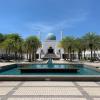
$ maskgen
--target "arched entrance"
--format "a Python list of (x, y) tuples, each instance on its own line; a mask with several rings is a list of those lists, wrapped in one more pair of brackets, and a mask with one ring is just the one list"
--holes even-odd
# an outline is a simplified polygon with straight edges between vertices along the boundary
[(51, 47), (49, 47), (48, 52), (48, 54), (54, 54), (54, 49)]

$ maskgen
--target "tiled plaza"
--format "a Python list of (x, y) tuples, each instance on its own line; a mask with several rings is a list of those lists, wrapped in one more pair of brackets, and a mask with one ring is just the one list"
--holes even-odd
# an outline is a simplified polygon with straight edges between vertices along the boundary
[(100, 82), (63, 82), (47, 81), (15, 81), (11, 82), (5, 81), (1, 81), (0, 84), (0, 100), (100, 100)]

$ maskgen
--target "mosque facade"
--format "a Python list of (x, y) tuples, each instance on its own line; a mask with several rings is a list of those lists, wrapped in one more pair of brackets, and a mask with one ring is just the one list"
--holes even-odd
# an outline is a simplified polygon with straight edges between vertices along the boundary
[(38, 49), (37, 54), (41, 54), (41, 58), (45, 57), (45, 55), (50, 54), (54, 55), (59, 58), (61, 57), (61, 53), (63, 50), (58, 46), (59, 42), (59, 40), (58, 42), (56, 37), (53, 33), (49, 33), (47, 36), (47, 37), (42, 44), (42, 47)]

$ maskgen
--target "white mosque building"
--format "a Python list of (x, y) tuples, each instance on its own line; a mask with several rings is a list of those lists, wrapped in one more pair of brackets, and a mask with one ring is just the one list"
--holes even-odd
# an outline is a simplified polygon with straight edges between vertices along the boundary
[[(42, 58), (48, 58), (48, 54), (50, 58), (50, 54), (52, 57), (58, 58), (62, 58), (62, 55), (61, 54), (63, 53), (63, 49), (62, 49), (59, 47), (58, 46), (59, 40), (58, 42), (56, 37), (53, 33), (49, 33), (47, 36), (47, 37), (43, 43), (42, 42), (42, 47), (38, 49), (37, 54), (39, 54), (39, 59)], [(41, 56), (41, 57), (40, 58), (40, 56)]]

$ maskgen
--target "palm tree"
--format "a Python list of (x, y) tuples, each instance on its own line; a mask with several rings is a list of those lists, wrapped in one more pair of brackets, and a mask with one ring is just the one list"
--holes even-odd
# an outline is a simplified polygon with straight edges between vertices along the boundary
[(91, 32), (90, 32), (88, 33), (84, 36), (84, 40), (85, 40), (88, 47), (87, 49), (90, 49), (91, 53), (91, 63), (93, 60), (93, 49), (95, 53), (96, 48), (98, 45), (98, 40), (99, 40), (97, 35), (95, 34), (97, 33)]
[(78, 53), (78, 58), (79, 60), (82, 59), (82, 54), (83, 46), (82, 39), (81, 38), (77, 38), (75, 41), (75, 44), (76, 50)]
[(0, 55), (2, 52), (1, 48), (2, 50), (2, 43), (4, 40), (5, 39), (3, 34), (1, 32), (0, 35)]
[(84, 60), (86, 60), (86, 56), (85, 53), (87, 49), (87, 44), (84, 42), (86, 42), (82, 36), (81, 40), (82, 39), (81, 43), (82, 47), (82, 50), (84, 54)]
[(0, 44), (3, 40), (4, 42), (5, 37), (1, 32), (0, 34)]
[(29, 61), (37, 60), (36, 59), (36, 53), (37, 49), (41, 46), (41, 43), (39, 39), (35, 36), (29, 36), (26, 40), (26, 49), (29, 55)]
[(2, 44), (2, 48), (6, 51), (6, 54), (10, 55), (11, 50), (12, 52), (13, 44), (13, 40), (10, 39), (6, 39)]
[(63, 38), (61, 42), (60, 41), (61, 45), (62, 49), (63, 48), (65, 52), (68, 52), (68, 57), (69, 55), (68, 59), (69, 58), (71, 62), (72, 60), (72, 53), (71, 55), (72, 51), (73, 49), (74, 51), (73, 47), (74, 49), (74, 40), (76, 40), (72, 37), (66, 37), (64, 38)]
[(20, 47), (21, 47), (22, 39), (17, 33), (11, 33), (13, 34), (9, 34), (5, 35), (5, 39), (2, 44), (2, 49), (3, 47), (6, 51), (6, 54), (10, 55), (10, 51), (11, 52), (15, 54), (15, 59), (17, 59), (18, 52)]
[(23, 45), (23, 52), (26, 53), (27, 59), (28, 61), (29, 57), (28, 53), (29, 49), (28, 41), (24, 40)]
[(20, 43), (18, 46), (18, 51), (20, 60), (21, 59), (23, 58), (23, 53), (25, 53), (24, 46), (25, 41), (22, 39), (21, 38)]

